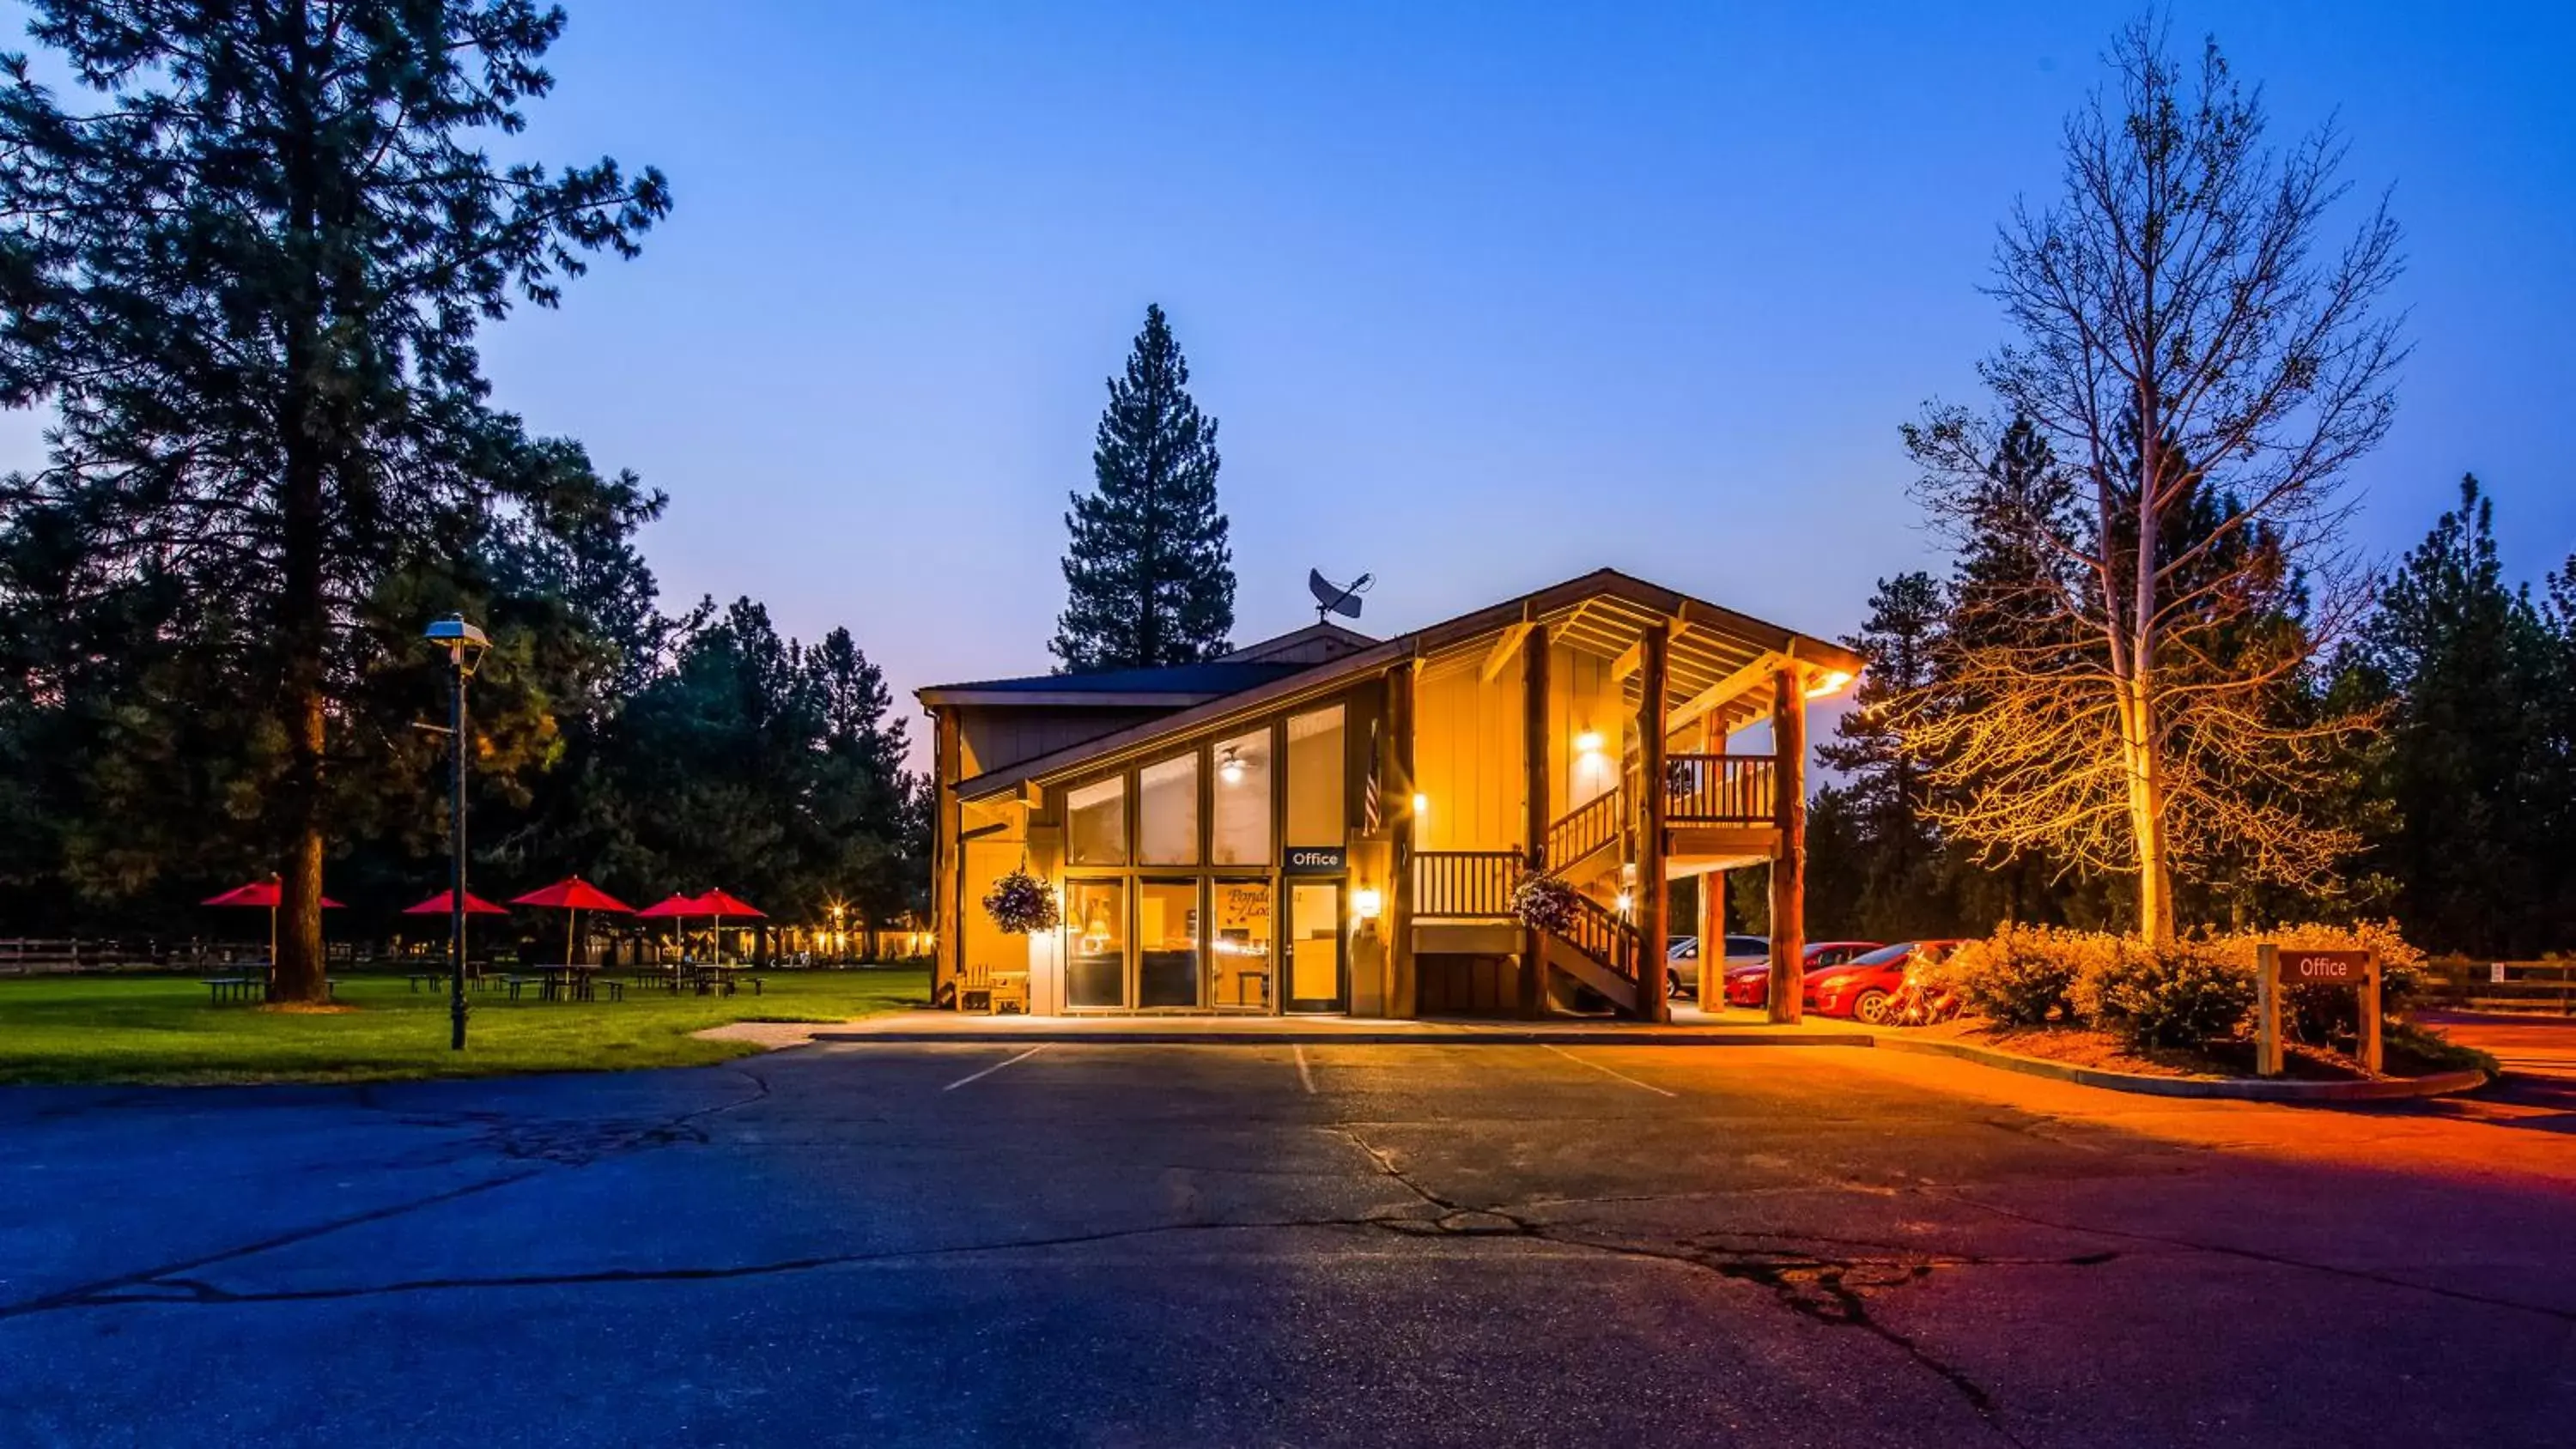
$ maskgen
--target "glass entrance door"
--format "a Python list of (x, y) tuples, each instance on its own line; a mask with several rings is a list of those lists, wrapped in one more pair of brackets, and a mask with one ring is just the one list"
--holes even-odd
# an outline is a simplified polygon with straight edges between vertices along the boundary
[(1209, 1003), (1220, 1010), (1269, 1011), (1274, 1006), (1273, 939), (1273, 891), (1269, 881), (1216, 881), (1212, 882), (1213, 928), (1209, 942)]
[(1344, 887), (1339, 881), (1293, 883), (1291, 887), (1286, 1007), (1295, 1012), (1328, 1012), (1346, 1009), (1342, 916)]

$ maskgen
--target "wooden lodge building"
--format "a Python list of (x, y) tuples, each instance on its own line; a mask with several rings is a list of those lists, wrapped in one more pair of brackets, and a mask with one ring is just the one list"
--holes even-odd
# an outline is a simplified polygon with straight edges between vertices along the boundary
[[(1383, 642), (1325, 622), (1202, 664), (945, 685), (918, 692), (934, 723), (937, 781), (933, 924), (938, 998), (960, 1007), (1019, 1002), (1038, 1015), (1151, 1012), (1541, 1015), (1579, 1001), (1651, 1021), (1667, 1016), (1666, 940), (1675, 933), (1720, 938), (1719, 922), (1671, 923), (1669, 881), (1772, 860), (1774, 981), (1793, 982), (1801, 944), (1806, 702), (1851, 682), (1862, 662), (1846, 649), (1607, 569)], [(998, 878), (1023, 868), (1058, 893), (1060, 927), (1023, 935), (1004, 933), (981, 903)], [(1524, 929), (1509, 904), (1527, 872), (1552, 874), (1575, 888), (1577, 908), (1562, 930)], [(1737, 752), (1732, 736), (1767, 722), (1776, 752)], [(1795, 1018), (1795, 988), (1772, 992), (1776, 1013)]]

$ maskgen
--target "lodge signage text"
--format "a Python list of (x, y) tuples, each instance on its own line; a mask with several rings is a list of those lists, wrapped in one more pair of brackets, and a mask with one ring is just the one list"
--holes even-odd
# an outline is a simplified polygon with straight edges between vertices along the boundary
[(1339, 872), (1346, 868), (1346, 846), (1319, 847), (1291, 847), (1285, 851), (1285, 871), (1290, 874)]
[(2289, 948), (2280, 950), (2278, 957), (2280, 977), (2284, 983), (2361, 986), (2367, 978), (2370, 962), (2370, 952), (2347, 950), (2308, 950)]

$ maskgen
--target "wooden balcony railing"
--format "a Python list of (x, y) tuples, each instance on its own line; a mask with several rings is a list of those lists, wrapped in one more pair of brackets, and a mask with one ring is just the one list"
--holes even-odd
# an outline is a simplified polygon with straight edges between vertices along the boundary
[(1511, 895), (1526, 865), (1519, 851), (1422, 851), (1414, 855), (1415, 889), (1413, 912), (1416, 919), (1508, 917)]
[(1611, 790), (1565, 814), (1548, 827), (1542, 864), (1551, 872), (1560, 872), (1616, 839), (1620, 831), (1625, 791)]
[(1603, 966), (1632, 983), (1639, 980), (1639, 961), (1642, 951), (1640, 934), (1629, 921), (1587, 896), (1577, 894), (1575, 915), (1560, 936)]
[(1775, 757), (1767, 755), (1682, 754), (1667, 759), (1667, 820), (1672, 823), (1770, 824), (1774, 817)]

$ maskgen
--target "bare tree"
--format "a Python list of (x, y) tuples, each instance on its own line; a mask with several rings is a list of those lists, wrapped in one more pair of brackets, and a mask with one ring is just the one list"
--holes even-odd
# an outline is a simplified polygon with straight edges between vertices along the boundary
[(2399, 269), (2397, 226), (2376, 203), (2338, 252), (2318, 249), (2329, 213), (2347, 199), (2344, 141), (2330, 124), (2280, 153), (2265, 147), (2261, 94), (2238, 85), (2213, 41), (2189, 74), (2152, 15), (2121, 31), (2106, 58), (2115, 76), (2065, 127), (2065, 193), (2043, 212), (2019, 206), (2001, 231), (1993, 287), (2019, 337), (1980, 366), (2002, 416), (2035, 426), (2063, 474), (2054, 488), (2006, 478), (2002, 423), (1938, 406), (1906, 433), (1930, 513), (1964, 545), (2030, 561), (2017, 584), (1978, 590), (1945, 686), (1897, 709), (1911, 746), (1934, 760), (1942, 825), (2001, 854), (2039, 848), (2079, 867), (2135, 872), (2142, 932), (2171, 939), (2175, 867), (2222, 853), (2256, 874), (2291, 883), (2323, 877), (2353, 844), (2348, 831), (2297, 806), (2336, 739), (2365, 722), (2302, 704), (2293, 685), (2362, 604), (2368, 584), (2344, 545), (2348, 466), (2381, 439), (2392, 416), (2399, 319), (2373, 310)]

